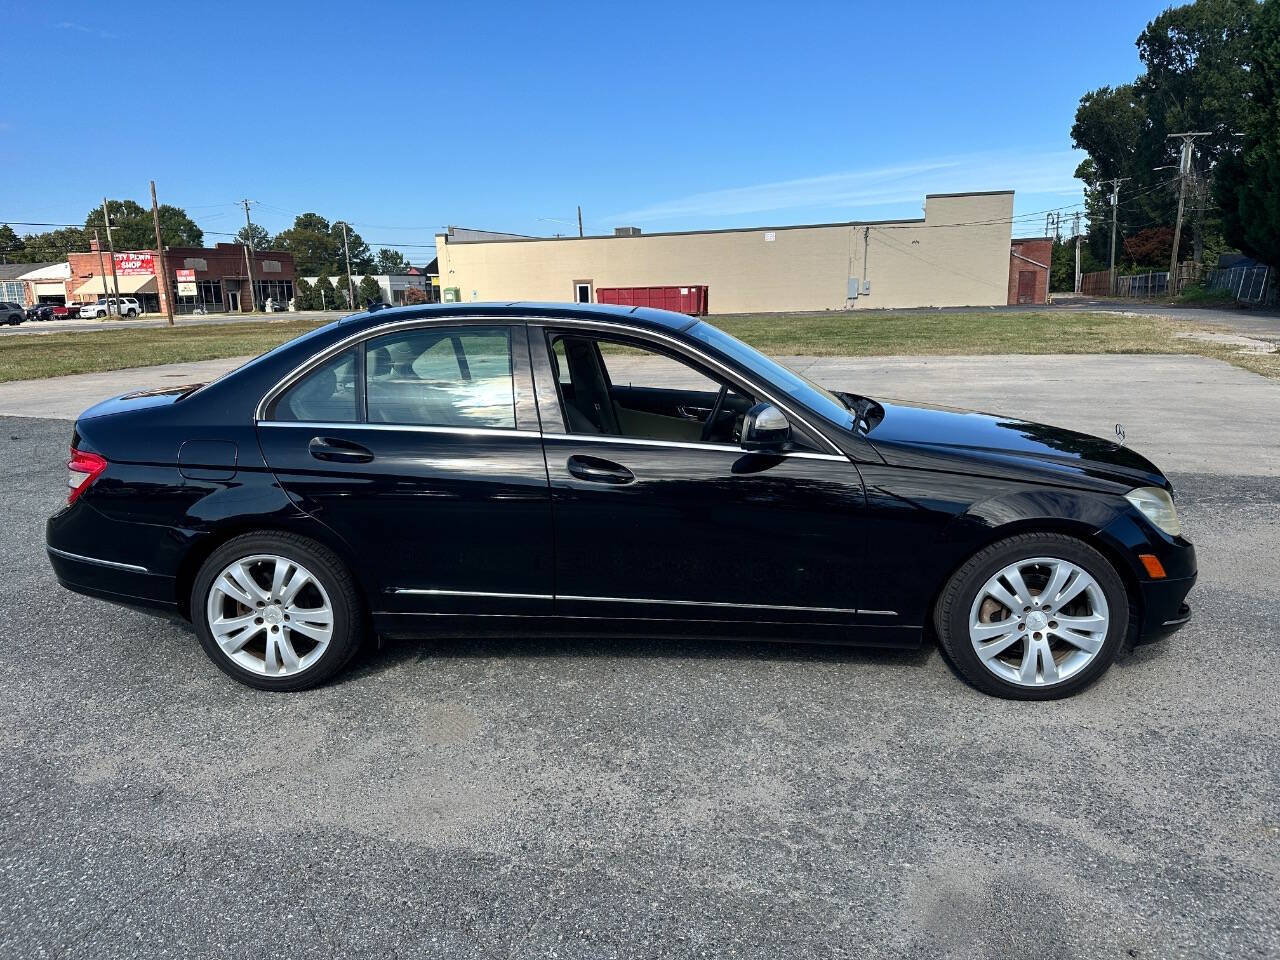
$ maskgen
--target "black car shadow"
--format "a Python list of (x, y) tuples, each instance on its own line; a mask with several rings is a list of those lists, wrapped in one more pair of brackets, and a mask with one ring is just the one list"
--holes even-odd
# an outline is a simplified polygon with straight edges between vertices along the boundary
[(930, 639), (917, 649), (904, 649), (762, 640), (738, 640), (714, 638), (550, 637), (487, 636), (483, 637), (431, 637), (419, 639), (387, 638), (377, 645), (368, 643), (345, 670), (329, 683), (351, 682), (398, 667), (404, 663), (498, 658), (581, 659), (597, 658), (812, 663), (886, 664), (910, 668), (923, 668), (935, 654), (935, 644)]

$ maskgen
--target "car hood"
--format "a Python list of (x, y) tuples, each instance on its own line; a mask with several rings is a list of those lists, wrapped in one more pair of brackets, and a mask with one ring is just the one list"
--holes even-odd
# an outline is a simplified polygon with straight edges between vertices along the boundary
[(867, 418), (870, 426), (865, 435), (888, 463), (904, 463), (924, 455), (965, 461), (970, 469), (986, 467), (1003, 472), (1013, 470), (1052, 474), (1059, 483), (1083, 477), (1130, 487), (1140, 485), (1169, 486), (1163, 474), (1148, 459), (1116, 442), (1054, 426), (985, 413), (901, 400), (880, 400), (876, 411)]

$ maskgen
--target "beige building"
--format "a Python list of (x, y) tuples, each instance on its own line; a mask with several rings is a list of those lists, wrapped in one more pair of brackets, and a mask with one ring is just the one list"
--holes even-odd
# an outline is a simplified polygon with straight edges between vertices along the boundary
[(764, 312), (1006, 304), (1008, 293), (1013, 191), (961, 194), (926, 195), (924, 217), (916, 219), (643, 234), (633, 228), (620, 228), (615, 236), (535, 238), (453, 229), (436, 237), (441, 289), (455, 289), (460, 301), (530, 300), (595, 302), (600, 288), (707, 285), (709, 313)]

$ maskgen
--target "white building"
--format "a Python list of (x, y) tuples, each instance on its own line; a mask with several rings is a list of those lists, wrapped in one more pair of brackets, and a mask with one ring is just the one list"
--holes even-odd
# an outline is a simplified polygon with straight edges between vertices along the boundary
[[(426, 276), (420, 272), (416, 274), (388, 275), (370, 275), (379, 285), (383, 302), (390, 305), (402, 305), (406, 303), (405, 291), (411, 288), (416, 288), (429, 296), (429, 289)], [(352, 275), (352, 280), (357, 292), (364, 275)], [(318, 276), (307, 276), (302, 278), (311, 286), (315, 285), (319, 278)], [(330, 282), (336, 284), (338, 279), (336, 276), (330, 276)]]

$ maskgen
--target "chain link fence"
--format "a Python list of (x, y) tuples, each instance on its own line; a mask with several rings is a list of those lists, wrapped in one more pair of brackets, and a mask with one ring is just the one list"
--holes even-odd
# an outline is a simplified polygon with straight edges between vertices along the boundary
[(1237, 302), (1261, 305), (1276, 303), (1276, 293), (1273, 270), (1269, 266), (1255, 265), (1208, 270), (1202, 283), (1206, 289), (1222, 291), (1231, 294)]

